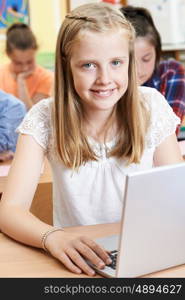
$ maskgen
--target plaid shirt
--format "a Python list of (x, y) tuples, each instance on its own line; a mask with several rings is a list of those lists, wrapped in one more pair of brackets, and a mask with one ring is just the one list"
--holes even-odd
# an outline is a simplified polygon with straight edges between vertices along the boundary
[(144, 86), (152, 87), (155, 88), (162, 93), (165, 98), (166, 98), (169, 104), (178, 117), (181, 119), (181, 123), (185, 115), (185, 69), (182, 64), (174, 60), (168, 60), (166, 61), (161, 61), (158, 68), (154, 73), (152, 77), (146, 82), (145, 81)]

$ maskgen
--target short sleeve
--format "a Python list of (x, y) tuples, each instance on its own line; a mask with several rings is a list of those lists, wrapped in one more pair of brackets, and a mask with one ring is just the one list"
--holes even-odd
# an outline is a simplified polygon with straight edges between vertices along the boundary
[(150, 112), (150, 124), (148, 130), (146, 141), (148, 149), (149, 148), (156, 147), (163, 142), (164, 139), (175, 132), (177, 127), (180, 123), (180, 118), (175, 114), (165, 98), (164, 97), (160, 92), (153, 88), (146, 87), (142, 87), (141, 91), (144, 97), (145, 103), (147, 108)]
[(44, 148), (45, 152), (49, 151), (48, 150), (51, 136), (51, 115), (52, 99), (48, 98), (50, 99), (45, 99), (40, 101), (36, 104), (29, 110), (21, 123), (16, 130), (18, 132), (23, 134), (27, 134), (33, 136), (33, 137), (40, 146)]

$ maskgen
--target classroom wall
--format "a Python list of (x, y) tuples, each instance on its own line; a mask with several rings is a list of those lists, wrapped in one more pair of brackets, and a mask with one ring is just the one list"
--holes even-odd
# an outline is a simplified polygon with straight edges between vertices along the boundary
[[(30, 18), (30, 25), (37, 39), (39, 47), (38, 54), (50, 53), (54, 53), (55, 49), (57, 36), (59, 28), (65, 15), (67, 11), (67, 0), (29, 0)], [(8, 59), (4, 51), (5, 47), (5, 38), (1, 35), (0, 44), (0, 63), (5, 63)]]
[(161, 36), (163, 45), (184, 44), (185, 42), (185, 23), (184, 19), (185, 9), (185, 0), (167, 0), (169, 1), (161, 0), (127, 0), (127, 3), (131, 5), (144, 7), (148, 9), (152, 16), (156, 26)]
[(30, 3), (30, 18), (32, 30), (33, 30), (37, 37), (41, 52), (52, 52), (55, 50), (56, 40), (59, 28), (65, 15), (66, 11), (66, 1), (56, 0), (31, 0)]
[[(37, 39), (39, 47), (38, 52), (38, 62), (42, 65), (47, 67), (52, 68), (54, 52), (55, 52), (56, 41), (59, 28), (69, 8), (73, 8), (78, 5), (90, 2), (87, 0), (29, 0), (30, 18), (30, 25)], [(5, 37), (0, 36), (0, 63), (4, 63), (8, 61), (8, 59), (4, 51), (5, 47)], [(125, 0), (120, 1), (120, 3), (125, 4)], [(91, 1), (98, 2), (102, 0), (93, 0)]]

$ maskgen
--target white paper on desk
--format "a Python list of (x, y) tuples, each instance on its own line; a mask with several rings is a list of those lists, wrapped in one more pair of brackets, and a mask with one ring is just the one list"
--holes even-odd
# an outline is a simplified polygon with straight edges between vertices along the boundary
[(0, 167), (0, 176), (7, 176), (9, 172), (10, 168), (10, 165), (3, 165), (1, 166)]

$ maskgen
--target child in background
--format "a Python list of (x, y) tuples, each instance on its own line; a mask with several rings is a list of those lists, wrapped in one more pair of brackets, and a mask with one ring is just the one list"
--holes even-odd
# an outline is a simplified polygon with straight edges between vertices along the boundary
[(36, 64), (36, 51), (38, 47), (35, 37), (32, 32), (28, 25), (20, 23), (16, 23), (11, 26), (7, 29), (6, 50), (7, 55), (10, 59), (10, 63), (0, 66), (0, 89), (1, 89), (10, 94), (12, 94), (23, 101), (28, 109), (32, 107), (35, 103), (44, 98), (47, 98), (51, 95), (53, 82), (53, 72), (47, 70), (40, 66)]
[[(121, 11), (130, 22), (133, 26), (136, 32), (135, 50), (137, 65), (138, 83), (142, 85), (155, 88), (162, 93), (176, 114), (181, 120), (181, 124), (185, 115), (185, 70), (184, 66), (175, 60), (161, 60), (161, 40), (160, 35), (156, 28), (151, 15), (147, 9), (139, 7), (130, 6), (120, 7)], [(180, 125), (176, 132), (178, 135)]]
[(10, 160), (13, 156), (16, 148), (16, 146), (18, 135), (15, 131), (17, 127), (21, 122), (24, 116), (25, 116), (26, 110), (25, 106), (22, 102), (12, 95), (4, 92), (0, 90), (0, 161)]
[[(11, 237), (23, 243), (44, 249), (48, 251), (71, 271), (78, 274), (84, 272), (91, 276), (95, 273), (86, 262), (85, 258), (100, 268), (111, 262), (106, 250), (86, 236), (65, 232), (65, 226), (71, 226), (118, 222), (120, 221), (123, 201), (125, 173), (151, 168), (156, 166), (183, 162), (174, 132), (180, 120), (174, 113), (163, 96), (155, 89), (137, 86), (134, 57), (134, 31), (131, 25), (119, 11), (103, 3), (91, 3), (77, 8), (67, 15), (61, 27), (58, 37), (56, 52), (55, 79), (55, 97), (41, 101), (30, 110), (19, 128), (20, 135), (16, 153), (9, 175), (7, 186), (0, 204), (0, 229)], [(53, 176), (53, 226), (46, 224), (33, 215), (29, 211), (38, 181), (43, 160), (46, 155), (51, 165)]]

